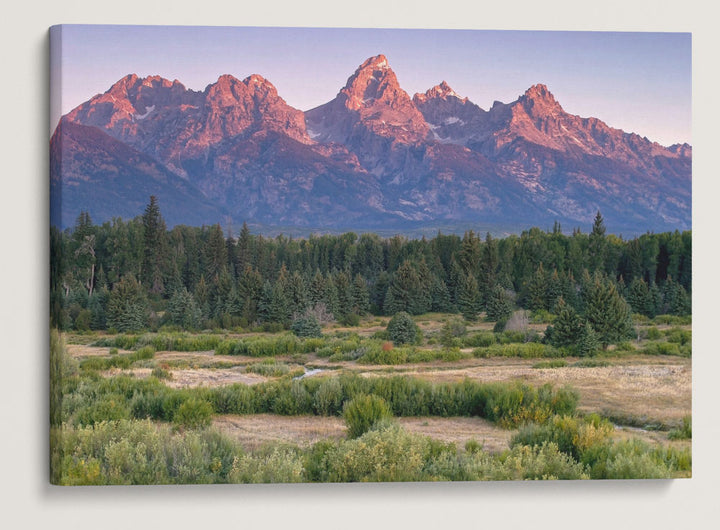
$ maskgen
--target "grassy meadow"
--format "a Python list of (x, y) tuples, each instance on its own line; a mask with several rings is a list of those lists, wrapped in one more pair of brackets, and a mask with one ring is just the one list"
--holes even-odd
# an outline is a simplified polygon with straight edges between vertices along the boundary
[(450, 313), (428, 313), (412, 317), (418, 331), (411, 342), (395, 343), (388, 334), (389, 317), (364, 316), (352, 326), (325, 324), (319, 337), (302, 338), (288, 331), (235, 328), (185, 332), (168, 326), (152, 332), (134, 334), (99, 331), (51, 333), (51, 469), (53, 483), (67, 485), (221, 483), (669, 478), (691, 477), (691, 324), (689, 316), (633, 317), (634, 339), (611, 345), (591, 356), (574, 356), (541, 340), (553, 315), (520, 311), (517, 325), (496, 332), (483, 318), (468, 322)]

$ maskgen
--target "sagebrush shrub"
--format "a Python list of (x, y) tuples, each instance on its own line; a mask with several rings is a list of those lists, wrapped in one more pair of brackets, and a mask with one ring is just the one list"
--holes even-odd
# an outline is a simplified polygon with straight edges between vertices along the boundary
[(345, 404), (343, 411), (343, 417), (347, 426), (349, 438), (357, 438), (372, 428), (378, 421), (388, 419), (392, 417), (392, 412), (387, 402), (383, 399), (375, 395), (359, 395), (354, 398)]
[(192, 397), (184, 402), (177, 408), (173, 417), (173, 421), (176, 425), (192, 429), (201, 429), (209, 426), (211, 422), (213, 411), (212, 405), (209, 402)]

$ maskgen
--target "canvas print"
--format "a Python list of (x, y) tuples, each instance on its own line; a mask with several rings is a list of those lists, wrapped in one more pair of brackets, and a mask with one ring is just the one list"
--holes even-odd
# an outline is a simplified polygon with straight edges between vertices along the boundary
[(50, 207), (50, 481), (59, 485), (521, 480), (534, 479), (666, 479), (691, 477), (692, 281), (691, 184), (691, 34), (671, 33), (64, 25), (51, 28)]

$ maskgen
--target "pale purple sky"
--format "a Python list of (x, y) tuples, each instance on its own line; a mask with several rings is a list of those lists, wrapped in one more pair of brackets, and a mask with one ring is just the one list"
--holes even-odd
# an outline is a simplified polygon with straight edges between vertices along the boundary
[(458, 93), (487, 110), (495, 100), (507, 103), (514, 100), (533, 84), (545, 83), (566, 111), (585, 117), (597, 117), (614, 127), (639, 134), (664, 145), (691, 141), (691, 35), (687, 33), (646, 33), (519, 31), (216, 27), (63, 25), (60, 48), (55, 34), (51, 34), (51, 83), (62, 88), (51, 101), (51, 127), (56, 126), (59, 116), (106, 89), (123, 76), (133, 72), (140, 76), (157, 75), (182, 82), (188, 88), (200, 91), (226, 73), (242, 79), (255, 72), (270, 80), (287, 103), (304, 111), (331, 100), (362, 61), (373, 55), (385, 54), (401, 85), (411, 96), (445, 80)]

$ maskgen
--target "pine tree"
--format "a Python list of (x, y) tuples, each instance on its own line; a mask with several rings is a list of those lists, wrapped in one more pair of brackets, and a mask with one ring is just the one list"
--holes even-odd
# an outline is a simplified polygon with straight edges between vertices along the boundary
[(538, 268), (528, 284), (527, 307), (532, 310), (539, 310), (548, 309), (547, 295), (548, 279), (541, 262)]
[(440, 312), (456, 312), (457, 308), (452, 303), (450, 299), (450, 294), (444, 281), (433, 274), (433, 278), (431, 288), (431, 297), (432, 301), (431, 306), (431, 311)]
[(606, 228), (604, 224), (604, 220), (599, 210), (594, 220), (592, 231), (589, 237), (588, 244), (588, 263), (590, 272), (603, 271), (607, 248), (607, 241), (605, 236)]
[(573, 347), (577, 345), (583, 331), (583, 327), (585, 323), (572, 306), (567, 305), (561, 297), (557, 305), (557, 317), (552, 325), (547, 327), (545, 334), (546, 341), (556, 347)]
[(87, 306), (91, 313), (90, 328), (94, 330), (102, 330), (107, 328), (107, 304), (109, 300), (110, 292), (103, 284), (89, 298)]
[(429, 310), (428, 289), (422, 285), (420, 276), (409, 260), (406, 260), (393, 274), (385, 300), (384, 307), (386, 313), (393, 314), (403, 311), (413, 314), (421, 314)]
[(266, 279), (263, 284), (258, 303), (258, 308), (257, 310), (259, 319), (263, 322), (271, 322), (272, 317), (273, 289), (273, 285)]
[(459, 263), (465, 273), (477, 277), (480, 271), (481, 247), (480, 238), (476, 236), (472, 230), (468, 230), (464, 235), (462, 240), (461, 249), (459, 253)]
[(369, 293), (365, 279), (360, 274), (356, 274), (354, 278), (352, 288), (353, 308), (353, 312), (358, 315), (363, 315), (369, 311)]
[(583, 322), (578, 340), (575, 349), (578, 355), (582, 357), (594, 355), (597, 352), (600, 342), (597, 334), (588, 322)]
[(291, 314), (303, 314), (308, 306), (308, 295), (304, 279), (300, 273), (296, 271), (291, 276), (288, 283), (288, 295), (290, 306)]
[(481, 309), (482, 303), (477, 281), (473, 275), (463, 274), (458, 297), (458, 308), (466, 320), (471, 321), (476, 320)]
[(325, 278), (318, 268), (315, 273), (308, 287), (307, 295), (310, 307), (313, 307), (320, 303), (324, 303), (325, 283)]
[(263, 287), (263, 279), (259, 272), (247, 264), (243, 273), (238, 282), (238, 289), (243, 301), (243, 311), (242, 316), (249, 323), (255, 322), (258, 317), (258, 309)]
[(635, 278), (631, 283), (628, 289), (627, 301), (630, 305), (634, 313), (642, 314), (651, 318), (655, 316), (654, 309), (654, 303), (651, 297), (650, 289), (646, 282), (641, 278)]
[(548, 277), (546, 291), (547, 310), (554, 311), (559, 301), (563, 296), (563, 287), (559, 272), (555, 269), (552, 274)]
[(322, 292), (321, 303), (325, 304), (326, 309), (333, 314), (335, 318), (339, 318), (338, 303), (338, 293), (331, 274), (328, 272), (324, 277), (323, 288)]
[(122, 276), (120, 281), (114, 285), (109, 297), (107, 308), (107, 322), (109, 326), (114, 328), (121, 332), (133, 332), (142, 330), (148, 325), (149, 307), (144, 291), (133, 275)]
[(244, 222), (238, 239), (235, 257), (236, 257), (236, 267), (239, 272), (244, 271), (247, 265), (252, 265), (251, 250), (251, 236), (250, 231), (246, 223)]
[(370, 300), (372, 308), (372, 312), (376, 314), (388, 314), (384, 307), (386, 297), (389, 289), (390, 281), (390, 276), (386, 271), (382, 271), (377, 277), (371, 288), (370, 295)]
[(243, 316), (245, 305), (244, 298), (240, 294), (239, 289), (233, 286), (225, 302), (223, 313), (232, 317), (239, 317)]
[(227, 269), (227, 250), (224, 236), (220, 225), (216, 224), (209, 228), (206, 242), (204, 248), (204, 274), (209, 278), (213, 278), (216, 276), (220, 276), (223, 271)]
[(202, 314), (192, 294), (188, 292), (184, 287), (175, 292), (168, 302), (167, 313), (169, 319), (171, 323), (186, 330), (194, 330), (200, 327)]
[(487, 300), (497, 283), (497, 270), (500, 262), (497, 241), (487, 232), (485, 242), (482, 248), (480, 268), (479, 288), (482, 300)]
[(409, 314), (405, 312), (399, 312), (393, 316), (386, 329), (390, 340), (397, 345), (404, 344), (412, 344), (417, 340), (419, 329)]
[(610, 344), (624, 339), (631, 335), (633, 330), (630, 308), (625, 300), (619, 293), (614, 283), (608, 280), (603, 280), (601, 276), (596, 274), (593, 279), (585, 284), (583, 293), (584, 315), (590, 325), (597, 334), (598, 339), (604, 350)]
[(504, 321), (512, 315), (513, 307), (512, 301), (506, 290), (500, 286), (496, 286), (486, 304), (486, 316), (489, 321)]
[(92, 296), (95, 284), (95, 273), (97, 260), (95, 251), (96, 245), (96, 237), (95, 230), (88, 212), (81, 212), (76, 222), (73, 234), (74, 261), (76, 265), (77, 279), (81, 281), (88, 292), (88, 296)]
[(352, 312), (353, 306), (352, 286), (349, 274), (343, 271), (342, 271), (335, 274), (333, 280), (337, 294), (337, 309), (336, 318), (341, 319), (348, 315)]
[(200, 311), (202, 321), (210, 318), (211, 314), (210, 299), (209, 289), (205, 280), (204, 276), (201, 275), (193, 293), (195, 300)]
[(678, 315), (685, 315), (691, 313), (691, 303), (690, 298), (683, 286), (673, 280), (672, 277), (668, 277), (662, 290), (663, 302), (663, 313)]
[(166, 230), (166, 224), (162, 217), (157, 199), (153, 194), (150, 199), (142, 218), (143, 230), (143, 247), (142, 282), (151, 293), (162, 293), (164, 289), (164, 276), (166, 264), (168, 260)]
[(300, 316), (294, 320), (291, 325), (291, 330), (297, 337), (322, 337), (322, 330), (320, 324), (315, 316), (311, 315)]
[(226, 268), (222, 268), (220, 274), (215, 276), (209, 290), (210, 296), (210, 306), (212, 316), (220, 320), (226, 311), (226, 305), (229, 299), (234, 286), (233, 279)]

